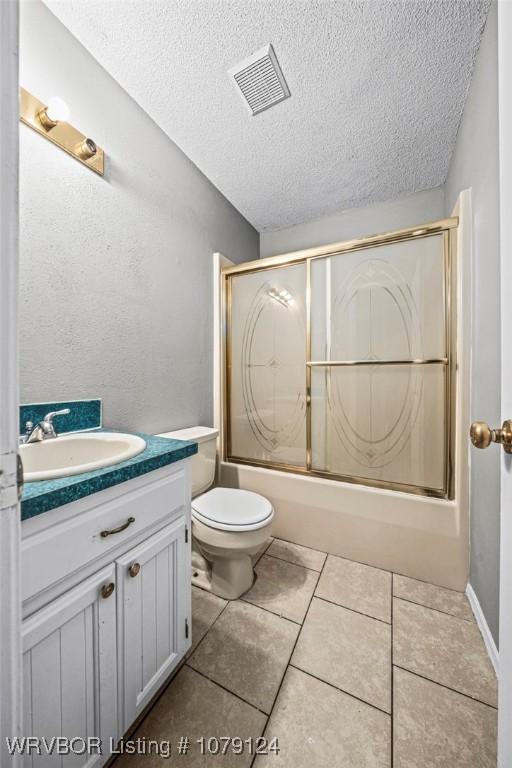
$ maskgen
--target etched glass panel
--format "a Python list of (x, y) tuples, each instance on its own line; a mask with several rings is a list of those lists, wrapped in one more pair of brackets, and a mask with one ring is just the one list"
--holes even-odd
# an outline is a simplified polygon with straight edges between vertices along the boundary
[(441, 364), (419, 366), (407, 365), (394, 366), (382, 365), (348, 367), (320, 367), (312, 369), (312, 468), (348, 477), (403, 484), (442, 491), (444, 487), (445, 446), (445, 366)]
[(230, 367), (228, 371), (230, 420), (230, 456), (252, 460), (260, 460), (302, 467), (306, 466), (306, 270), (305, 263), (231, 277)]
[(443, 235), (434, 235), (429, 237), (358, 250), (312, 261), (311, 279), (312, 301), (312, 360), (352, 361), (356, 360), (379, 361), (442, 358), (446, 357), (444, 305), (444, 258)]

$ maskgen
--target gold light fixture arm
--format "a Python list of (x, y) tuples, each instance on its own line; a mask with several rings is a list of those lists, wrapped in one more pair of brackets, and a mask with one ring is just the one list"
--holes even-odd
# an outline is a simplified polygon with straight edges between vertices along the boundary
[(470, 429), (470, 438), (472, 443), (476, 448), (483, 449), (487, 448), (493, 442), (502, 445), (505, 452), (512, 455), (512, 420), (505, 420), (501, 428), (495, 429), (490, 428), (486, 422), (480, 421), (473, 422)]
[(42, 107), (37, 113), (37, 118), (45, 130), (48, 131), (52, 129), (58, 125), (58, 121), (54, 120), (49, 117), (47, 107)]

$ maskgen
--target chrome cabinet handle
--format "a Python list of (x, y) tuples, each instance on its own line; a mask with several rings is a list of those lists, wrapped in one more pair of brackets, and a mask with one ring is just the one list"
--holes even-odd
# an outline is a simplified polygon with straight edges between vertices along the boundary
[(121, 532), (127, 529), (131, 524), (135, 522), (135, 517), (129, 517), (125, 523), (116, 528), (103, 530), (100, 535), (104, 538)]
[(106, 599), (112, 595), (115, 589), (115, 585), (112, 581), (108, 584), (104, 585), (101, 589), (101, 595), (103, 599)]

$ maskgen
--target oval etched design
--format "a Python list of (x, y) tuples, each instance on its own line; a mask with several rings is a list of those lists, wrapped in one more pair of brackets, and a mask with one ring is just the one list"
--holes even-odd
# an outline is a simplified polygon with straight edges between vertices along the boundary
[[(240, 361), (243, 402), (246, 416), (255, 439), (266, 452), (274, 453), (280, 449), (296, 446), (305, 427), (306, 401), (304, 365), (305, 357), (305, 322), (296, 306), (292, 294), (280, 282), (278, 286), (268, 282), (261, 286), (251, 303), (244, 326)], [(285, 301), (282, 294), (289, 297)]]
[(418, 358), (422, 356), (422, 341), (419, 317), (413, 294), (404, 276), (394, 265), (379, 259), (372, 259), (361, 263), (350, 273), (337, 292), (333, 305), (332, 326), (334, 330), (331, 351), (333, 359), (349, 360), (354, 359), (367, 361), (368, 365), (349, 368), (329, 369), (327, 375), (327, 395), (334, 428), (341, 442), (353, 459), (366, 468), (381, 468), (393, 462), (408, 443), (419, 411), (423, 394), (423, 371), (416, 366), (379, 366), (378, 361)]

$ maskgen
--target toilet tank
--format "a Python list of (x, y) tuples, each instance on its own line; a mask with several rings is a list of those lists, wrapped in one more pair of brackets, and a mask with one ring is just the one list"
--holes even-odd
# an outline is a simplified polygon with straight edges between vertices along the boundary
[(192, 493), (192, 498), (204, 492), (213, 484), (215, 478), (216, 458), (216, 443), (219, 430), (208, 427), (195, 426), (187, 428), (160, 434), (159, 437), (171, 438), (179, 440), (188, 440), (197, 442), (198, 446), (198, 453), (192, 456), (191, 461)]

